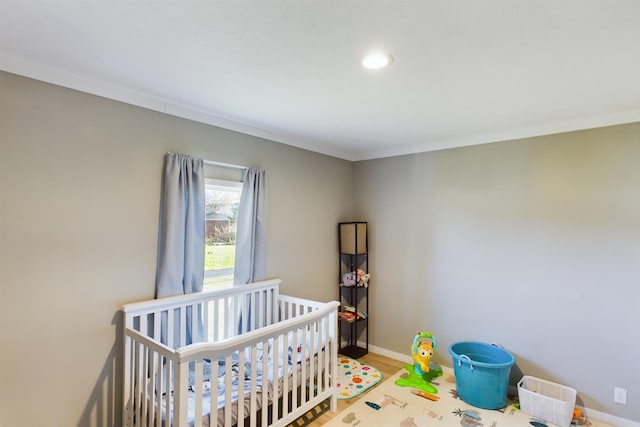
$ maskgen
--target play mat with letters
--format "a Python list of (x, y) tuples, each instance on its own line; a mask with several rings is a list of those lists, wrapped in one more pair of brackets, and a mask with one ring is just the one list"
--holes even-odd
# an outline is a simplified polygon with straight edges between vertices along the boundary
[[(550, 427), (555, 425), (522, 412), (514, 402), (509, 401), (505, 408), (498, 410), (490, 410), (473, 407), (457, 397), (455, 379), (452, 368), (442, 367), (443, 375), (432, 380), (432, 384), (438, 389), (438, 400), (432, 400), (413, 394), (411, 387), (401, 387), (395, 384), (396, 380), (407, 375), (407, 370), (400, 371), (370, 391), (336, 416), (324, 426), (333, 427), (394, 427), (451, 426), (478, 427), (514, 427), (519, 426)], [(588, 427), (605, 427), (609, 425), (583, 417), (574, 420), (572, 425)]]
[(379, 370), (371, 366), (350, 358), (344, 356), (338, 355), (338, 380), (337, 384), (338, 390), (338, 399), (350, 399), (361, 394), (378, 383), (382, 380), (382, 375)]

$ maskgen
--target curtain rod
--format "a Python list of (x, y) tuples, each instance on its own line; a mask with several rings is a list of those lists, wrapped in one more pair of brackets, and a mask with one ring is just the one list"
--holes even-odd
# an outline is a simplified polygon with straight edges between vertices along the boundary
[[(238, 165), (227, 163), (212, 161), (204, 159), (203, 158), (203, 163), (207, 165), (226, 168), (245, 170), (249, 168), (248, 167), (240, 165)], [(167, 154), (172, 154), (172, 152), (167, 152)]]
[(203, 160), (204, 164), (212, 166), (227, 168), (234, 169), (238, 169), (245, 170), (248, 168), (245, 166), (238, 165), (232, 164), (219, 162), (207, 160)]

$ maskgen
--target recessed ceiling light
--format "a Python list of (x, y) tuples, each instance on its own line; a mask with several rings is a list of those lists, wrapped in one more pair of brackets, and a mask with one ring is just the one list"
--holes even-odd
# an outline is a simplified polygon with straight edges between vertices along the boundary
[(391, 63), (392, 59), (391, 55), (384, 53), (377, 52), (366, 55), (362, 60), (362, 64), (365, 68), (372, 69), (377, 69), (382, 68), (386, 66)]

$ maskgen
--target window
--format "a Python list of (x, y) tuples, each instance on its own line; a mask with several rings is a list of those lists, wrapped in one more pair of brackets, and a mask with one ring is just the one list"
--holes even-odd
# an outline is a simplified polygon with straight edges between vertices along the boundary
[(205, 211), (206, 237), (205, 246), (205, 275), (203, 289), (209, 289), (232, 286), (235, 251), (237, 215), (242, 187), (242, 182), (230, 181), (215, 179), (205, 179)]

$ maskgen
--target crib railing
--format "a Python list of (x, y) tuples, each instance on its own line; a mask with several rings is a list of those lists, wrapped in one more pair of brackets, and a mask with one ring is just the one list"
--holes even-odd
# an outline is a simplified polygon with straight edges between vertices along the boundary
[[(206, 361), (226, 360), (225, 369), (230, 370), (232, 357), (239, 359), (235, 369), (240, 369), (240, 379), (245, 375), (244, 360), (253, 371), (261, 367), (263, 373), (269, 369), (272, 378), (279, 378), (278, 367), (287, 366), (284, 359), (270, 365), (259, 355), (269, 348), (279, 357), (287, 357), (287, 348), (294, 348), (303, 362), (286, 375), (284, 380), (270, 382), (268, 392), (253, 383), (247, 393), (240, 387), (238, 396), (231, 396), (231, 386), (227, 387), (222, 417), (226, 426), (232, 426), (232, 412), (236, 411), (238, 421), (248, 416), (251, 425), (285, 425), (300, 415), (302, 410), (331, 397), (332, 411), (336, 405), (333, 389), (335, 383), (337, 302), (328, 304), (280, 295), (278, 289), (280, 281), (276, 279), (232, 288), (129, 304), (123, 307), (125, 318), (124, 345), (124, 392), (123, 425), (187, 425), (187, 390), (195, 394), (192, 425), (202, 425), (203, 404), (209, 404), (211, 425), (216, 425), (218, 413), (213, 377), (210, 402), (204, 402), (202, 382)], [(257, 410), (270, 405), (270, 415), (263, 409), (261, 421), (256, 418)], [(256, 371), (245, 373), (255, 379)], [(224, 373), (227, 379), (232, 378), (231, 371)], [(251, 403), (249, 408), (244, 407), (244, 401)]]
[[(129, 304), (123, 307), (126, 328), (136, 330), (147, 336), (161, 341), (170, 348), (176, 348), (198, 342), (215, 342), (232, 337), (250, 330), (269, 325), (279, 321), (278, 308), (280, 279), (273, 279), (247, 285), (176, 296)], [(163, 328), (167, 331), (163, 337)]]
[[(237, 397), (232, 398), (230, 383), (225, 386), (225, 402), (249, 402), (249, 408), (236, 404), (226, 404), (219, 414), (222, 426), (233, 426), (233, 412), (237, 411), (237, 420), (249, 417), (249, 426), (285, 426), (316, 405), (328, 398), (334, 398), (337, 361), (337, 343), (335, 335), (337, 317), (335, 313), (338, 302), (326, 304), (316, 311), (308, 311), (280, 322), (219, 343), (201, 343), (177, 349), (182, 378), (194, 367), (188, 363), (196, 362), (195, 371), (198, 378), (202, 369), (201, 360), (211, 357), (225, 360), (224, 378), (230, 379), (231, 359), (234, 354), (239, 357), (235, 366), (239, 369), (238, 376), (242, 378), (245, 374), (252, 378), (256, 378), (256, 369), (261, 369), (264, 375), (279, 379), (270, 383), (267, 391), (258, 389), (255, 384), (251, 384), (251, 390), (245, 394), (241, 389)], [(201, 399), (200, 390), (194, 390), (197, 405)], [(290, 367), (287, 362), (292, 358), (301, 362)], [(244, 361), (249, 362), (251, 372), (244, 372)], [(266, 357), (262, 357), (268, 351), (273, 359), (268, 363)], [(200, 413), (199, 407), (195, 409), (197, 427)], [(182, 394), (183, 401), (179, 407), (186, 407), (186, 395)], [(263, 409), (258, 419), (257, 409)], [(289, 371), (278, 372), (283, 367)], [(336, 401), (331, 401), (333, 411)], [(265, 410), (271, 404), (269, 412)], [(213, 401), (210, 408), (215, 408)]]

